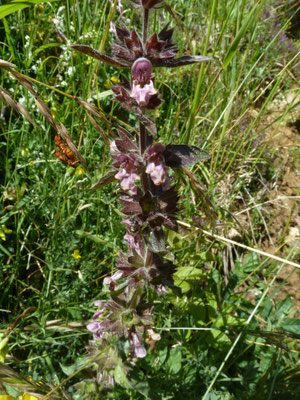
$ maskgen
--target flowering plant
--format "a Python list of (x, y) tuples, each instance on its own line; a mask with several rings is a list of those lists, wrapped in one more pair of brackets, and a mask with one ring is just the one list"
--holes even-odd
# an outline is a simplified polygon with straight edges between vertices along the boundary
[[(112, 55), (99, 52), (89, 46), (78, 44), (70, 46), (75, 50), (95, 58), (100, 61), (115, 67), (130, 68), (131, 72), (130, 82), (124, 78), (119, 82), (113, 82), (112, 90), (116, 100), (127, 110), (134, 113), (139, 122), (139, 132), (126, 130), (118, 125), (117, 135), (112, 141), (93, 117), (103, 118), (99, 111), (84, 100), (73, 97), (87, 112), (89, 119), (109, 146), (113, 162), (112, 169), (92, 187), (92, 190), (118, 180), (122, 191), (119, 199), (124, 217), (122, 222), (126, 227), (125, 239), (128, 245), (128, 253), (119, 252), (115, 273), (103, 280), (109, 299), (94, 301), (97, 310), (87, 328), (94, 336), (89, 346), (90, 364), (93, 370), (94, 384), (106, 391), (117, 382), (126, 386), (130, 385), (130, 372), (139, 358), (144, 358), (161, 336), (153, 331), (153, 304), (148, 299), (148, 291), (152, 290), (161, 295), (174, 287), (173, 276), (175, 270), (174, 257), (165, 244), (165, 229), (177, 230), (176, 216), (179, 198), (174, 171), (181, 169), (190, 181), (192, 189), (199, 192), (195, 176), (185, 168), (210, 158), (207, 153), (194, 146), (178, 144), (164, 144), (159, 141), (155, 123), (146, 113), (159, 107), (163, 101), (155, 85), (155, 75), (153, 71), (156, 67), (173, 68), (203, 62), (211, 61), (212, 57), (202, 56), (185, 56), (177, 57), (177, 49), (172, 40), (173, 30), (168, 24), (159, 32), (148, 36), (149, 15), (152, 8), (162, 6), (162, 0), (134, 0), (134, 4), (143, 12), (143, 30), (141, 39), (135, 29), (130, 31), (124, 26), (114, 28), (117, 40), (112, 46)], [(30, 93), (34, 98), (37, 106), (46, 119), (56, 131), (55, 141), (58, 147), (56, 154), (61, 161), (73, 167), (79, 163), (88, 171), (88, 165), (76, 147), (65, 126), (55, 121), (48, 107), (35, 91), (29, 79), (18, 72), (13, 64), (1, 60), (0, 67), (8, 70)], [(17, 111), (22, 113), (34, 123), (26, 109), (12, 100), (4, 89), (0, 88), (0, 97), (11, 104)], [(83, 389), (80, 383), (79, 390)]]
[[(194, 146), (171, 144), (165, 145), (159, 141), (154, 121), (148, 116), (147, 111), (156, 109), (163, 101), (155, 85), (154, 67), (172, 68), (212, 60), (212, 57), (196, 56), (187, 56), (177, 57), (176, 47), (172, 41), (173, 30), (166, 26), (158, 33), (154, 33), (148, 38), (148, 23), (150, 10), (161, 5), (160, 0), (134, 0), (135, 4), (143, 10), (143, 32), (141, 40), (136, 30), (130, 31), (124, 26), (115, 28), (117, 42), (112, 45), (112, 55), (101, 53), (87, 45), (75, 44), (72, 48), (97, 59), (112, 66), (131, 69), (131, 80), (123, 79), (111, 87), (116, 99), (125, 109), (134, 113), (139, 121), (139, 133), (135, 134), (118, 127), (118, 136), (109, 143), (114, 168), (93, 187), (98, 187), (117, 179), (122, 190), (120, 200), (125, 218), (121, 223), (126, 226), (125, 238), (128, 245), (127, 255), (119, 251), (115, 274), (105, 278), (104, 282), (110, 297), (109, 301), (96, 300), (94, 304), (98, 308), (87, 328), (95, 336), (90, 345), (90, 353), (94, 363), (96, 372), (95, 377), (98, 384), (107, 388), (116, 382), (121, 383), (116, 371), (122, 364), (124, 371), (124, 376), (128, 376), (135, 359), (144, 357), (161, 337), (153, 331), (153, 304), (147, 304), (147, 289), (152, 288), (159, 294), (165, 293), (173, 284), (174, 258), (165, 245), (165, 229), (177, 230), (176, 217), (179, 197), (174, 176), (171, 171), (182, 169), (187, 173), (187, 177), (195, 182), (195, 177), (183, 168), (209, 158), (208, 154)], [(89, 113), (94, 113), (86, 104), (77, 99)], [(104, 349), (109, 349), (110, 353), (109, 358), (103, 355)]]

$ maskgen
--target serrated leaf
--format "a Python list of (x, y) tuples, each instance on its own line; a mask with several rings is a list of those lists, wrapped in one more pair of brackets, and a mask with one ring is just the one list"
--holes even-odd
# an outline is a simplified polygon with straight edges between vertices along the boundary
[(293, 302), (290, 297), (291, 296), (288, 296), (284, 299), (279, 301), (276, 305), (276, 307), (275, 320), (279, 320), (283, 318), (287, 315), (288, 315), (291, 310), (293, 306)]

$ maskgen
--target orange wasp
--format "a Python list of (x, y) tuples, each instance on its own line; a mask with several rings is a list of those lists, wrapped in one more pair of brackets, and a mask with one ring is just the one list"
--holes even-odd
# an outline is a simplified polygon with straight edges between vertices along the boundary
[(79, 162), (75, 157), (73, 153), (68, 147), (62, 140), (59, 136), (60, 135), (56, 135), (54, 139), (57, 146), (56, 153), (57, 158), (61, 161), (65, 163), (70, 166), (75, 167)]

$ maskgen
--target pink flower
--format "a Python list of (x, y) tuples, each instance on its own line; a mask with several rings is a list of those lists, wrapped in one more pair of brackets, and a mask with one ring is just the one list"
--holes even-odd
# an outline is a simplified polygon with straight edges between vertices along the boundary
[(135, 99), (140, 106), (146, 106), (149, 102), (151, 96), (157, 93), (157, 92), (154, 88), (152, 80), (150, 80), (149, 84), (146, 84), (142, 86), (138, 83), (135, 81), (133, 81), (131, 96), (135, 98)]
[(149, 174), (153, 182), (157, 186), (162, 185), (168, 182), (168, 178), (167, 171), (168, 167), (166, 166), (164, 157), (163, 153), (165, 150), (165, 146), (161, 144), (153, 144), (147, 151), (146, 157), (148, 162), (145, 172)]
[(137, 192), (137, 187), (134, 181), (141, 180), (137, 172), (137, 167), (134, 159), (128, 156), (121, 155), (117, 157), (117, 161), (115, 164), (116, 167), (120, 167), (120, 169), (114, 178), (121, 180), (120, 185), (124, 191), (128, 191), (131, 195), (135, 195)]
[(150, 162), (147, 166), (146, 170), (145, 172), (149, 174), (150, 174), (152, 180), (155, 185), (158, 186), (162, 184), (166, 181), (167, 177), (166, 167), (161, 163), (157, 162)]

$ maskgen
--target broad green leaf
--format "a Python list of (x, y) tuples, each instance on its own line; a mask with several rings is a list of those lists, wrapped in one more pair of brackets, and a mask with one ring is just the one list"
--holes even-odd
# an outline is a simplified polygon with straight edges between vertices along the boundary
[[(13, 1), (12, 1), (8, 4), (0, 6), (0, 19), (1, 19), (12, 13), (27, 7), (46, 2), (42, 0), (25, 0), (27, 1), (21, 0), (15, 0)], [(62, 1), (60, 0), (48, 0), (48, 2), (58, 1)]]
[(186, 279), (184, 278), (189, 278), (189, 279), (197, 277), (197, 278), (202, 277), (206, 274), (200, 268), (190, 267), (181, 267), (180, 269), (179, 267), (175, 275), (177, 278)]
[(116, 382), (123, 387), (128, 388), (130, 388), (130, 384), (128, 380), (125, 372), (124, 369), (120, 363), (116, 366), (116, 367), (114, 371), (114, 377)]
[(217, 346), (226, 344), (227, 346), (231, 345), (231, 341), (228, 336), (224, 333), (218, 330), (211, 330), (213, 331), (209, 331), (209, 332), (205, 339), (207, 342), (215, 347)]
[(170, 352), (169, 357), (166, 363), (170, 371), (170, 372), (175, 374), (179, 372), (181, 368), (181, 362), (182, 358), (181, 349), (178, 345), (177, 347), (171, 349)]
[(287, 331), (300, 335), (300, 320), (298, 319), (289, 318), (285, 318), (280, 322), (280, 326), (279, 327)]

